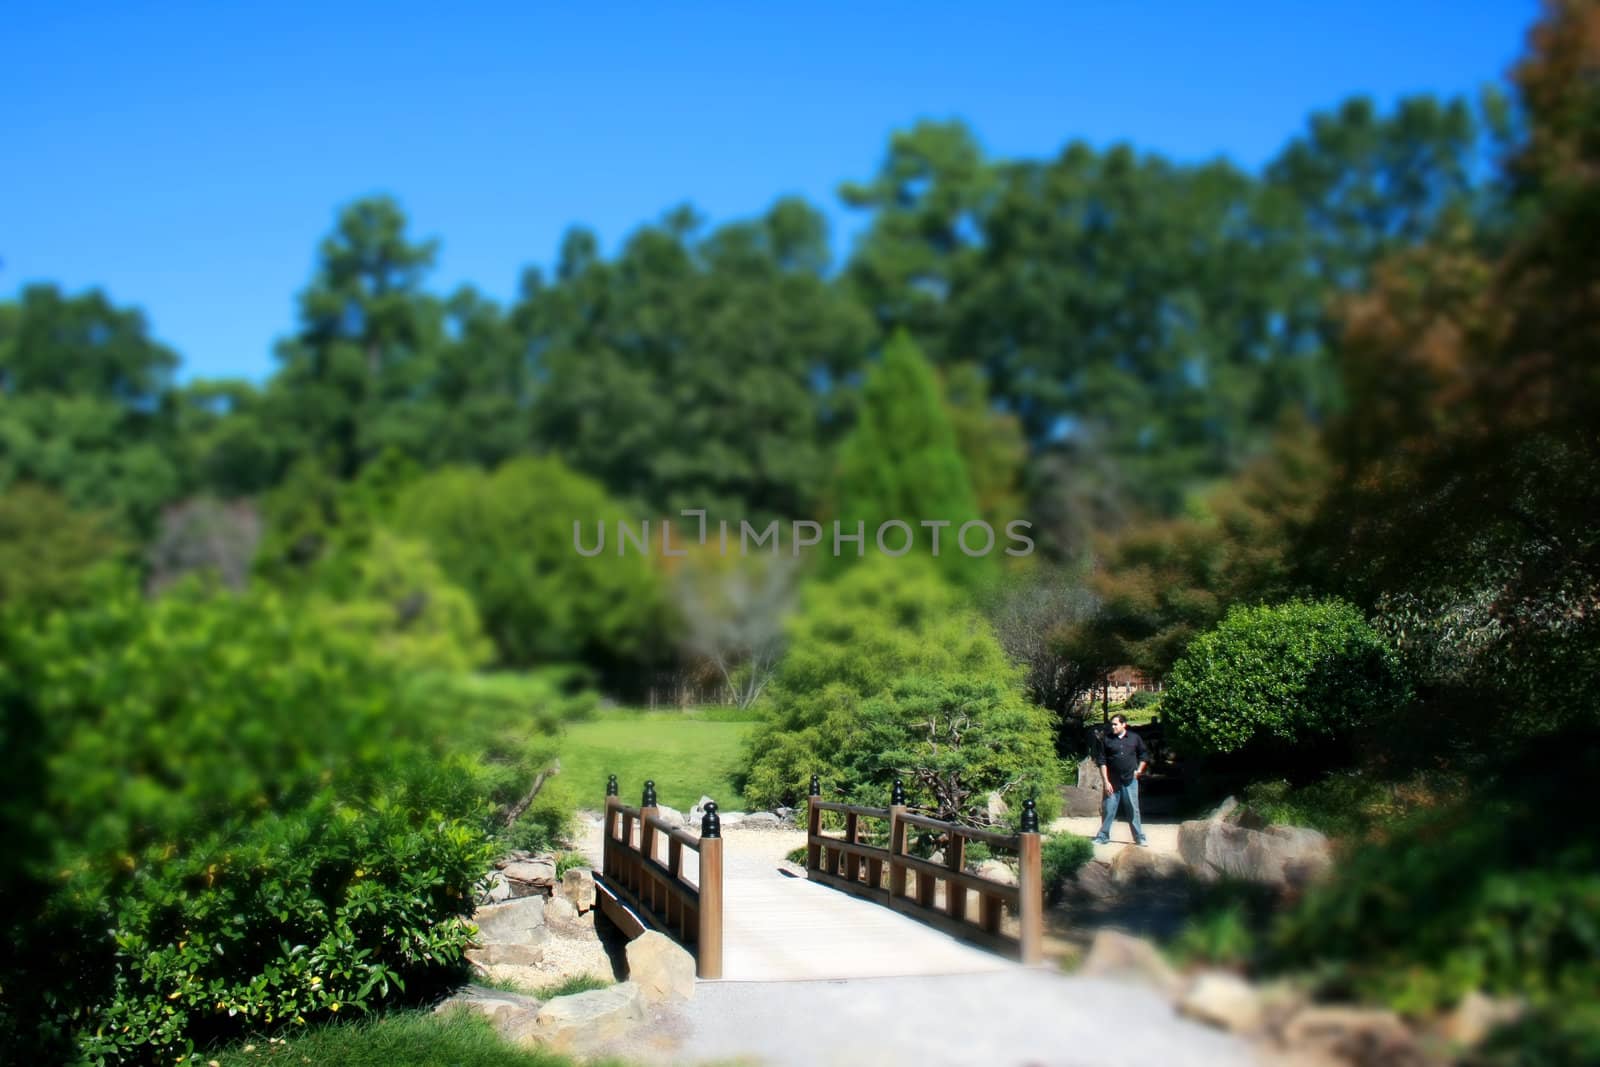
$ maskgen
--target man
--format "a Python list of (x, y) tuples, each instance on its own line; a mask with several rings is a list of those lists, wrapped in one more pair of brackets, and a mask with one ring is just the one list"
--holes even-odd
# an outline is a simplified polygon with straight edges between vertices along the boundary
[(1140, 847), (1149, 844), (1141, 824), (1138, 794), (1138, 780), (1146, 770), (1149, 759), (1148, 750), (1139, 735), (1128, 730), (1126, 717), (1120, 713), (1111, 716), (1111, 734), (1104, 737), (1095, 759), (1101, 771), (1106, 798), (1103, 823), (1094, 841), (1099, 844), (1109, 843), (1109, 834), (1120, 806), (1127, 805), (1135, 841)]

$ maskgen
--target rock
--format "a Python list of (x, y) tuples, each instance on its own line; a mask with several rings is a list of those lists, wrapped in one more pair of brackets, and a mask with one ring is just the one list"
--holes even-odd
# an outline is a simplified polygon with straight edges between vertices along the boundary
[(986, 796), (985, 803), (986, 817), (990, 825), (997, 825), (1003, 823), (1007, 814), (1009, 814), (1009, 807), (999, 793), (991, 791)]
[(565, 896), (554, 896), (547, 903), (545, 913), (546, 922), (552, 932), (566, 936), (578, 936), (593, 928), (593, 911), (581, 916), (572, 902)]
[(578, 912), (586, 912), (593, 908), (596, 902), (596, 889), (592, 870), (585, 868), (570, 868), (563, 873), (561, 894), (563, 898), (569, 901)]
[(782, 822), (793, 822), (794, 809), (789, 807), (781, 807), (775, 808), (775, 813)]
[(495, 871), (486, 879), (485, 888), (480, 894), (479, 901), (485, 903), (497, 903), (511, 899), (512, 891), (510, 886), (499, 871)]
[(501, 903), (482, 906), (476, 909), (473, 919), (478, 928), (477, 942), (482, 946), (493, 943), (508, 944), (537, 943), (545, 923), (546, 900), (541, 896), (532, 896)]
[(1180, 825), (1178, 838), (1179, 852), (1191, 872), (1205, 880), (1226, 877), (1282, 887), (1303, 884), (1327, 870), (1332, 864), (1331, 847), (1326, 837), (1316, 831), (1300, 827), (1272, 826), (1264, 830), (1254, 830), (1234, 822), (1214, 818), (1187, 822)]
[(1114, 882), (1110, 863), (1100, 860), (1091, 860), (1081, 866), (1068, 884), (1074, 892), (1090, 900), (1107, 900), (1115, 896), (1117, 890)]
[(1104, 929), (1097, 931), (1078, 973), (1086, 976), (1136, 979), (1153, 985), (1170, 998), (1182, 990), (1183, 980), (1151, 942), (1113, 930)]
[(1203, 972), (1194, 979), (1179, 999), (1178, 1010), (1182, 1014), (1233, 1032), (1247, 1034), (1258, 1032), (1266, 1019), (1258, 992), (1244, 979), (1226, 972)]
[(1161, 853), (1147, 847), (1130, 846), (1124, 848), (1111, 860), (1109, 872), (1114, 883), (1120, 886), (1134, 883), (1171, 879), (1186, 875), (1186, 868), (1182, 859), (1169, 853)]
[(987, 859), (978, 865), (976, 872), (980, 877), (1005, 885), (1017, 885), (1017, 876), (1010, 866), (998, 859)]
[(759, 811), (746, 814), (742, 821), (742, 825), (748, 828), (758, 828), (763, 829), (780, 827), (781, 819), (773, 812)]
[(528, 941), (519, 943), (490, 943), (479, 947), (467, 949), (464, 954), (469, 962), (481, 968), (501, 966), (537, 966), (544, 960), (544, 947), (550, 936), (548, 929), (540, 928), (532, 932), (535, 936)]
[(1236, 797), (1231, 795), (1226, 797), (1208, 817), (1207, 821), (1223, 821), (1240, 809), (1240, 804)]
[(1365, 1066), (1420, 1064), (1424, 1061), (1415, 1039), (1399, 1016), (1387, 1010), (1333, 1005), (1307, 1007), (1290, 1018), (1281, 1031), (1283, 1040), (1292, 1049), (1300, 1049), (1335, 1055), (1353, 1064)]
[(467, 1010), (483, 1015), (503, 1038), (513, 1042), (519, 1042), (531, 1039), (535, 1033), (537, 1016), (541, 1008), (540, 1002), (531, 997), (474, 985), (470, 985), (439, 1004), (434, 1010), (436, 1015), (458, 1010)]
[(518, 860), (510, 863), (502, 868), (502, 875), (510, 883), (513, 897), (523, 897), (537, 894), (547, 894), (556, 881), (554, 860), (541, 858), (530, 860)]
[(656, 931), (648, 931), (626, 944), (629, 982), (637, 986), (644, 1001), (650, 1004), (692, 999), (695, 991), (696, 965), (693, 956), (667, 936)]
[(1063, 806), (1063, 815), (1070, 817), (1102, 817), (1101, 805), (1103, 800), (1103, 790), (1094, 789), (1069, 788), (1062, 790)]
[(1478, 1045), (1495, 1029), (1516, 1022), (1525, 1010), (1523, 1003), (1515, 999), (1497, 998), (1475, 991), (1464, 996), (1453, 1010), (1440, 1020), (1437, 1027), (1438, 1035), (1454, 1046), (1468, 1048)]
[(643, 1001), (637, 986), (629, 981), (617, 985), (552, 999), (540, 1007), (535, 1020), (535, 1035), (540, 1042), (557, 1051), (567, 1051), (600, 1044), (619, 1037), (633, 1024), (644, 1019)]
[[(746, 813), (735, 811), (733, 812), (719, 812), (719, 818), (722, 830), (726, 830), (738, 827), (742, 825), (746, 817)], [(701, 824), (697, 821), (692, 829), (698, 832)]]

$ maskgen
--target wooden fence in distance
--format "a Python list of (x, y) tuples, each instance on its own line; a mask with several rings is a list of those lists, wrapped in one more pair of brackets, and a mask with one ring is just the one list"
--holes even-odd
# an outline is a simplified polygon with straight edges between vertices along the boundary
[[(1034, 800), (1026, 801), (1020, 834), (1006, 834), (933, 819), (907, 811), (903, 783), (896, 780), (889, 807), (880, 808), (822, 801), (817, 777), (813, 775), (808, 803), (807, 877), (915, 917), (961, 939), (975, 942), (1032, 965), (1042, 961), (1043, 887), (1040, 838)], [(1019, 881), (1013, 885), (969, 873), (964, 869), (967, 841), (979, 841), (991, 847), (1016, 853)], [(946, 842), (942, 864), (907, 853), (908, 827), (944, 834)], [(866, 844), (862, 837), (868, 819), (887, 824), (887, 847)], [(822, 812), (842, 813), (845, 825), (842, 837), (822, 833)], [(1003, 909), (1009, 909), (1017, 920), (1014, 932), (1003, 922)], [(970, 914), (969, 893), (976, 903), (975, 915)]]
[[(602, 854), (602, 877), (608, 888), (649, 922), (652, 927), (673, 936), (696, 956), (698, 977), (710, 979), (722, 977), (723, 865), (720, 820), (715, 803), (707, 803), (698, 837), (660, 817), (653, 780), (646, 782), (640, 807), (625, 806), (617, 795), (617, 781), (614, 775), (608, 781)], [(690, 881), (684, 870), (684, 850), (698, 853), (696, 880)], [(623, 916), (611, 915), (631, 937), (639, 934)], [(667, 847), (664, 861), (660, 854), (663, 841)]]

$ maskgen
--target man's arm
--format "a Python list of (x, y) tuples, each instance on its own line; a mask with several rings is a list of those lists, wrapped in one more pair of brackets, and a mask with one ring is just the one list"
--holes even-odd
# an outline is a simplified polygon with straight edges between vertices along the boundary
[(1102, 785), (1105, 793), (1108, 797), (1113, 790), (1110, 782), (1107, 762), (1104, 752), (1103, 741), (1095, 747), (1094, 758), (1102, 776)]

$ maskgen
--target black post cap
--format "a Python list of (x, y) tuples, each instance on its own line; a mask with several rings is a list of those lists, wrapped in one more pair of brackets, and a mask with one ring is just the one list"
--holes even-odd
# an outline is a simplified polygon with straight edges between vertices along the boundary
[(821, 796), (819, 775), (813, 774), (810, 776), (809, 791), (809, 796)]
[(618, 782), (617, 775), (611, 774), (608, 778), (605, 795), (609, 797), (618, 795)]
[(657, 802), (655, 784), (653, 780), (647, 780), (644, 785), (642, 802), (641, 807), (653, 807), (657, 806)]
[(1039, 833), (1039, 823), (1035, 800), (1030, 797), (1025, 801), (1021, 821), (1021, 833)]
[(718, 814), (718, 805), (714, 802), (708, 802), (705, 806), (701, 822), (701, 838), (720, 838), (720, 818)]
[(891, 805), (905, 805), (907, 801), (903, 780), (898, 778), (894, 781), (891, 798)]

